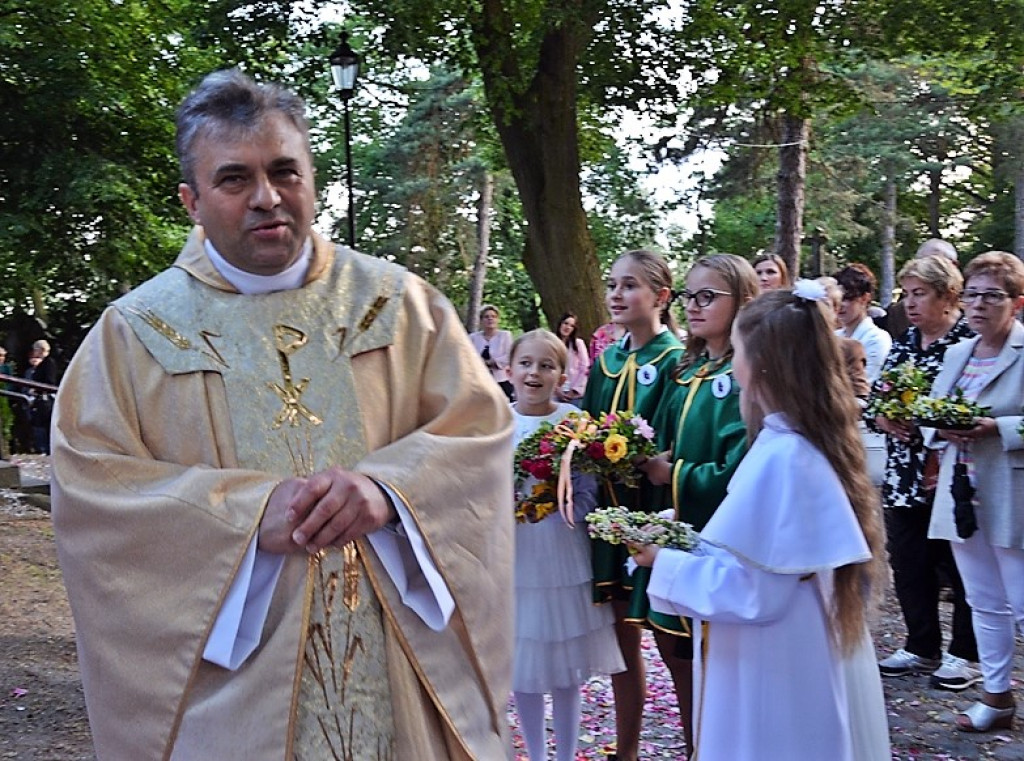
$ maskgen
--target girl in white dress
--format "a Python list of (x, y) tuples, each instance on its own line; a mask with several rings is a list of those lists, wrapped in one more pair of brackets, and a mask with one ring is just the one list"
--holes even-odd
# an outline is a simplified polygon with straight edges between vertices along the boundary
[[(596, 485), (591, 479), (574, 478), (573, 503), (578, 525), (570, 529), (556, 511), (537, 523), (517, 523), (515, 560), (516, 628), (513, 680), (514, 700), (530, 761), (546, 760), (545, 694), (551, 693), (557, 761), (575, 760), (581, 716), (581, 687), (591, 675), (615, 673), (625, 669), (613, 629), (613, 616), (610, 608), (592, 604), (590, 541), (581, 519), (595, 505)], [(566, 347), (552, 332), (536, 329), (517, 338), (510, 353), (510, 378), (516, 393), (514, 407), (516, 445), (546, 422), (556, 423), (577, 408), (570, 404), (553, 402), (553, 393), (565, 381)], [(531, 478), (519, 490), (528, 495), (535, 481)]]
[(859, 414), (827, 312), (823, 307), (824, 291), (819, 284), (799, 280), (796, 289), (767, 292), (739, 311), (732, 334), (734, 376), (742, 388), (741, 409), (753, 444), (730, 482), (728, 495), (701, 533), (702, 539), (696, 551), (660, 550), (652, 545), (636, 549), (636, 562), (654, 566), (648, 591), (652, 608), (699, 619), (695, 672), (695, 757), (703, 761), (761, 761), (828, 758), (832, 761), (887, 761), (891, 758), (883, 696), (867, 626), (868, 603), (883, 578), (883, 539), (877, 493), (868, 477), (857, 422)]

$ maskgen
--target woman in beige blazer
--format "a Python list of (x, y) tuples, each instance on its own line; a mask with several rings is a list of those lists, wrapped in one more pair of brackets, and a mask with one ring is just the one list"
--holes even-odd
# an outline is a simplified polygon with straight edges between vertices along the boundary
[[(951, 540), (955, 559), (964, 583), (978, 646), (983, 683), (980, 700), (956, 717), (959, 730), (980, 732), (1012, 727), (1015, 710), (1011, 686), (1015, 623), (1024, 630), (1024, 440), (1018, 430), (1024, 413), (1024, 326), (1015, 318), (1024, 305), (1024, 262), (1006, 252), (990, 252), (974, 258), (964, 271), (966, 285), (961, 299), (969, 323), (978, 335), (948, 349), (930, 395), (941, 397), (961, 387), (966, 397), (990, 408), (989, 416), (976, 419), (974, 428), (964, 431), (926, 431), (926, 445), (944, 448), (929, 536)], [(967, 537), (958, 536), (953, 517), (954, 501), (951, 492), (953, 465), (958, 460), (967, 462), (968, 474), (975, 491), (973, 499), (977, 530)]]

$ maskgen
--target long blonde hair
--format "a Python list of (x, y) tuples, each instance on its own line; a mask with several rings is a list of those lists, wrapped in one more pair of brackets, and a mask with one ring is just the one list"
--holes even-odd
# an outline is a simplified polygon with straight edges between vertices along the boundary
[[(876, 604), (884, 583), (884, 537), (879, 496), (868, 475), (864, 448), (858, 428), (860, 414), (825, 304), (796, 297), (790, 290), (775, 290), (764, 293), (739, 311), (735, 322), (749, 366), (752, 397), (771, 400), (773, 408), (784, 414), (795, 429), (824, 455), (840, 479), (871, 552), (870, 562), (848, 564), (835, 570), (833, 606), (829, 617), (830, 627), (843, 653), (850, 654), (863, 639), (868, 609)], [(760, 429), (763, 412), (756, 409), (747, 421), (749, 437), (753, 438)]]
[[(709, 255), (698, 259), (691, 268), (690, 273), (701, 267), (710, 269), (719, 275), (725, 282), (729, 291), (733, 297), (733, 320), (743, 305), (755, 297), (761, 291), (757, 275), (751, 264), (744, 258), (731, 254), (722, 253)], [(677, 375), (699, 361), (706, 349), (706, 340), (692, 335), (687, 338), (685, 350), (674, 372)], [(732, 349), (730, 345), (722, 361), (731, 358)]]

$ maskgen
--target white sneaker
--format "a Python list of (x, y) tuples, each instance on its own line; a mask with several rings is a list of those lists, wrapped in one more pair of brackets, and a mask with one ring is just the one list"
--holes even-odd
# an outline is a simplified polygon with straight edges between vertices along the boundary
[(900, 648), (892, 654), (878, 663), (879, 669), (883, 676), (900, 676), (913, 673), (917, 674), (934, 672), (940, 667), (941, 663), (939, 659), (924, 658)]
[(930, 679), (930, 683), (933, 688), (954, 691), (961, 691), (983, 680), (980, 671), (969, 666), (966, 660), (944, 652), (941, 667), (933, 673)]

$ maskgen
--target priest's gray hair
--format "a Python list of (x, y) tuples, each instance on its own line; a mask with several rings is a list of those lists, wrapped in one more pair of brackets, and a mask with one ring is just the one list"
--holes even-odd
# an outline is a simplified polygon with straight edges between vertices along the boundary
[(309, 129), (305, 114), (305, 103), (298, 95), (276, 83), (258, 83), (236, 68), (209, 73), (178, 107), (176, 122), (176, 149), (184, 181), (197, 192), (195, 170), (196, 160), (194, 148), (198, 136), (245, 135), (258, 131), (264, 119), (274, 113), (282, 113), (298, 129), (309, 150)]

